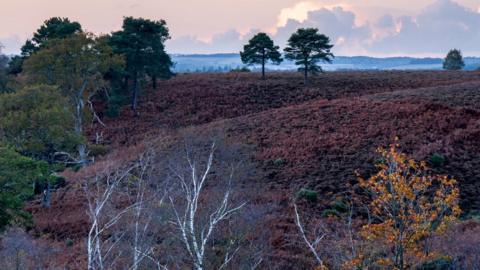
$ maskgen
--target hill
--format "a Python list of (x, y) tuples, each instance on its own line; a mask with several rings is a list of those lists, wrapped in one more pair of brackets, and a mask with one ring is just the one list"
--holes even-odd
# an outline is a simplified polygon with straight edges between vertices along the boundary
[(434, 154), (443, 156), (446, 162), (431, 165), (433, 171), (453, 176), (459, 180), (461, 191), (461, 203), (464, 210), (480, 209), (480, 155), (480, 104), (480, 74), (475, 72), (403, 71), (379, 72), (334, 72), (315, 77), (307, 88), (301, 85), (301, 75), (293, 73), (272, 73), (265, 82), (258, 79), (258, 74), (193, 74), (181, 75), (159, 84), (158, 90), (149, 89), (142, 100), (139, 115), (135, 115), (126, 107), (118, 118), (102, 117), (105, 126), (95, 122), (87, 125), (89, 139), (93, 141), (101, 134), (102, 141), (111, 151), (105, 156), (97, 159), (96, 163), (78, 172), (66, 172), (67, 185), (53, 194), (51, 208), (43, 208), (40, 201), (33, 201), (28, 209), (33, 213), (35, 223), (34, 232), (38, 235), (47, 235), (52, 241), (61, 242), (68, 238), (74, 240), (77, 248), (69, 250), (62, 260), (69, 264), (82, 264), (82, 240), (86, 232), (85, 202), (78, 180), (100, 169), (107, 163), (126, 163), (149, 144), (159, 150), (166, 149), (187, 130), (196, 134), (206, 134), (213, 130), (221, 130), (229, 140), (249, 146), (256, 174), (242, 183), (242, 190), (246, 191), (252, 204), (266, 210), (262, 226), (270, 228), (267, 238), (273, 249), (269, 256), (284, 270), (302, 258), (300, 250), (288, 249), (290, 240), (285, 236), (295, 231), (289, 200), (300, 188), (307, 188), (319, 193), (319, 202), (308, 206), (310, 212), (317, 213), (356, 183), (355, 170), (366, 176), (373, 172), (376, 159), (375, 148), (386, 146), (398, 135), (402, 150), (418, 159), (429, 160)]

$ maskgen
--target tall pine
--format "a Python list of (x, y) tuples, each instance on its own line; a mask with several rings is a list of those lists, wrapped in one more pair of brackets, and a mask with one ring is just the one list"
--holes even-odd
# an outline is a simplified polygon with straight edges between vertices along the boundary
[(262, 68), (262, 79), (265, 79), (265, 67), (266, 63), (270, 61), (275, 64), (280, 64), (283, 60), (279, 51), (279, 47), (274, 45), (273, 40), (265, 33), (259, 33), (249, 40), (249, 43), (244, 46), (244, 50), (240, 53), (242, 62), (245, 64), (250, 65), (260, 64)]

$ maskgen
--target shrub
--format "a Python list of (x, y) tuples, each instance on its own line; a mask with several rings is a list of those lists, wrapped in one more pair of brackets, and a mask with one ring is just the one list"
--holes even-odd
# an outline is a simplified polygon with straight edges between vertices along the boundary
[(339, 217), (341, 216), (339, 212), (337, 210), (333, 209), (325, 209), (327, 210), (323, 210), (321, 214), (323, 218), (324, 217), (330, 217), (334, 216)]
[(331, 208), (340, 213), (345, 213), (349, 211), (349, 207), (348, 204), (341, 200), (336, 200), (332, 203)]
[(445, 162), (446, 160), (444, 156), (436, 153), (430, 157), (429, 162), (432, 166), (437, 167), (438, 167), (442, 166)]
[(284, 159), (280, 158), (278, 158), (273, 161), (274, 166), (279, 167), (283, 167), (285, 164), (286, 163)]
[(74, 241), (72, 239), (68, 238), (65, 240), (65, 245), (68, 247), (72, 247), (74, 245)]
[(230, 72), (235, 73), (244, 73), (251, 72), (251, 70), (249, 68), (245, 67), (236, 67), (238, 68), (231, 69)]
[(99, 156), (103, 156), (109, 152), (109, 150), (107, 146), (98, 144), (94, 144), (89, 146), (90, 154), (91, 156), (95, 157)]
[(301, 189), (297, 194), (297, 198), (304, 199), (305, 199), (310, 202), (317, 202), (318, 194), (316, 191), (308, 189)]
[(455, 261), (448, 257), (443, 257), (435, 259), (425, 262), (416, 268), (416, 270), (445, 270), (456, 269), (455, 266)]

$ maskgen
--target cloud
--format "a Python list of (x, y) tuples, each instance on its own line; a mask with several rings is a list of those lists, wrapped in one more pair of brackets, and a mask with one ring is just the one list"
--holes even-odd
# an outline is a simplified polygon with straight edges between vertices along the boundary
[[(459, 48), (466, 54), (480, 53), (480, 12), (462, 6), (451, 0), (438, 0), (414, 16), (410, 15), (395, 17), (387, 13), (372, 22), (367, 21), (359, 25), (354, 7), (329, 6), (318, 6), (318, 2), (307, 1), (301, 2), (291, 8), (283, 9), (278, 18), (277, 26), (271, 34), (276, 43), (283, 48), (291, 34), (299, 28), (311, 27), (318, 28), (320, 32), (330, 37), (335, 46), (333, 50), (336, 55), (372, 55), (376, 56), (407, 55), (430, 56), (443, 55), (452, 48)], [(238, 52), (251, 36), (260, 31), (252, 30), (244, 36), (234, 29), (214, 35), (209, 41), (202, 41), (193, 36), (182, 37), (169, 42), (167, 46), (171, 52), (180, 53), (215, 53)]]
[(209, 53), (225, 53), (240, 52), (244, 39), (238, 31), (234, 30), (229, 30), (222, 33), (215, 34), (210, 41), (203, 41), (196, 37), (192, 36), (184, 36), (167, 42), (167, 50), (171, 53), (193, 53), (191, 52), (208, 54)]
[(404, 16), (396, 19), (396, 26), (390, 26), (399, 28), (394, 33), (379, 40), (373, 43), (368, 50), (377, 53), (410, 54), (445, 54), (449, 49), (458, 48), (468, 53), (476, 53), (480, 52), (480, 13), (462, 6), (450, 0), (438, 0), (426, 8), (417, 16)]
[(371, 36), (371, 30), (369, 24), (358, 26), (355, 24), (356, 16), (353, 12), (347, 11), (341, 7), (335, 7), (331, 9), (323, 8), (308, 12), (307, 18), (302, 22), (292, 19), (288, 20), (285, 26), (278, 28), (274, 38), (281, 46), (285, 46), (290, 35), (299, 28), (304, 28), (309, 27), (318, 28), (320, 33), (322, 33), (330, 37), (335, 46), (335, 53), (340, 54), (349, 54), (353, 51), (361, 50), (363, 43), (367, 42)]
[(380, 18), (378, 20), (375, 24), (376, 27), (381, 28), (392, 28), (395, 26), (395, 22), (393, 16), (389, 14), (385, 14), (387, 15), (384, 15)]

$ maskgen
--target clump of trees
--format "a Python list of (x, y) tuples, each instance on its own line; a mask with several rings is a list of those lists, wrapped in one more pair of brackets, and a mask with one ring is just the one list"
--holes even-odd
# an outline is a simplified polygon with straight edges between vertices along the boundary
[(108, 39), (108, 44), (112, 47), (114, 52), (125, 57), (125, 68), (122, 73), (125, 87), (129, 87), (129, 81), (132, 80), (132, 91), (131, 106), (134, 111), (137, 110), (139, 94), (141, 90), (140, 87), (141, 80), (146, 76), (150, 77), (154, 88), (156, 88), (156, 83), (158, 78), (166, 79), (172, 76), (171, 68), (173, 64), (170, 57), (166, 52), (164, 42), (170, 38), (169, 31), (164, 20), (156, 21), (140, 18), (126, 17), (123, 22), (122, 30), (113, 33)]
[(165, 50), (165, 42), (169, 37), (168, 29), (165, 21), (153, 21), (141, 18), (125, 17), (122, 30), (109, 35), (97, 36), (84, 31), (79, 23), (65, 18), (53, 17), (43, 23), (21, 49), (21, 55), (10, 58), (0, 54), (0, 231), (11, 224), (25, 224), (20, 221), (28, 216), (23, 210), (23, 203), (37, 193), (43, 192), (46, 207), (51, 186), (50, 176), (54, 175), (53, 172), (66, 166), (85, 166), (91, 159), (84, 132), (84, 126), (89, 119), (103, 123), (95, 110), (94, 102), (100, 100), (109, 103), (111, 97), (129, 94), (117, 91), (119, 84), (125, 90), (131, 89), (132, 97), (132, 109), (137, 109), (141, 83), (150, 77), (154, 88), (157, 80), (171, 77), (172, 60)]
[[(322, 62), (331, 63), (334, 56), (331, 50), (334, 45), (331, 44), (330, 38), (323, 34), (318, 33), (318, 29), (314, 28), (300, 28), (289, 38), (287, 47), (284, 50), (286, 59), (294, 61), (296, 65), (300, 66), (298, 71), (304, 73), (304, 84), (308, 85), (308, 74), (315, 74), (323, 71), (322, 67), (317, 63)], [(262, 73), (262, 79), (265, 79), (265, 65), (269, 62), (275, 64), (279, 64), (283, 61), (281, 53), (279, 51), (279, 47), (275, 45), (272, 39), (265, 33), (258, 33), (244, 46), (244, 50), (240, 52), (242, 62), (247, 65), (261, 65)]]
[(446, 70), (454, 70), (452, 71), (458, 70), (462, 70), (465, 66), (465, 65), (461, 51), (457, 49), (451, 49), (444, 60), (443, 64), (443, 68)]
[(262, 71), (262, 79), (265, 79), (265, 66), (269, 61), (275, 64), (280, 64), (283, 60), (279, 51), (279, 47), (275, 45), (272, 39), (265, 33), (258, 33), (251, 39), (250, 39), (248, 44), (244, 46), (244, 51), (240, 52), (242, 63), (249, 65), (260, 64)]
[[(58, 86), (59, 90), (68, 100), (73, 110), (74, 122), (74, 131), (77, 137), (83, 136), (83, 128), (84, 122), (85, 106), (97, 92), (108, 86), (102, 75), (114, 66), (124, 64), (121, 57), (112, 53), (112, 49), (101, 38), (97, 38), (90, 34), (82, 33), (78, 33), (66, 38), (53, 40), (42, 49), (30, 56), (24, 63), (25, 72), (32, 83), (41, 83)], [(88, 154), (88, 150), (85, 143), (80, 143), (77, 148), (78, 156), (78, 164), (84, 165), (87, 161)]]

